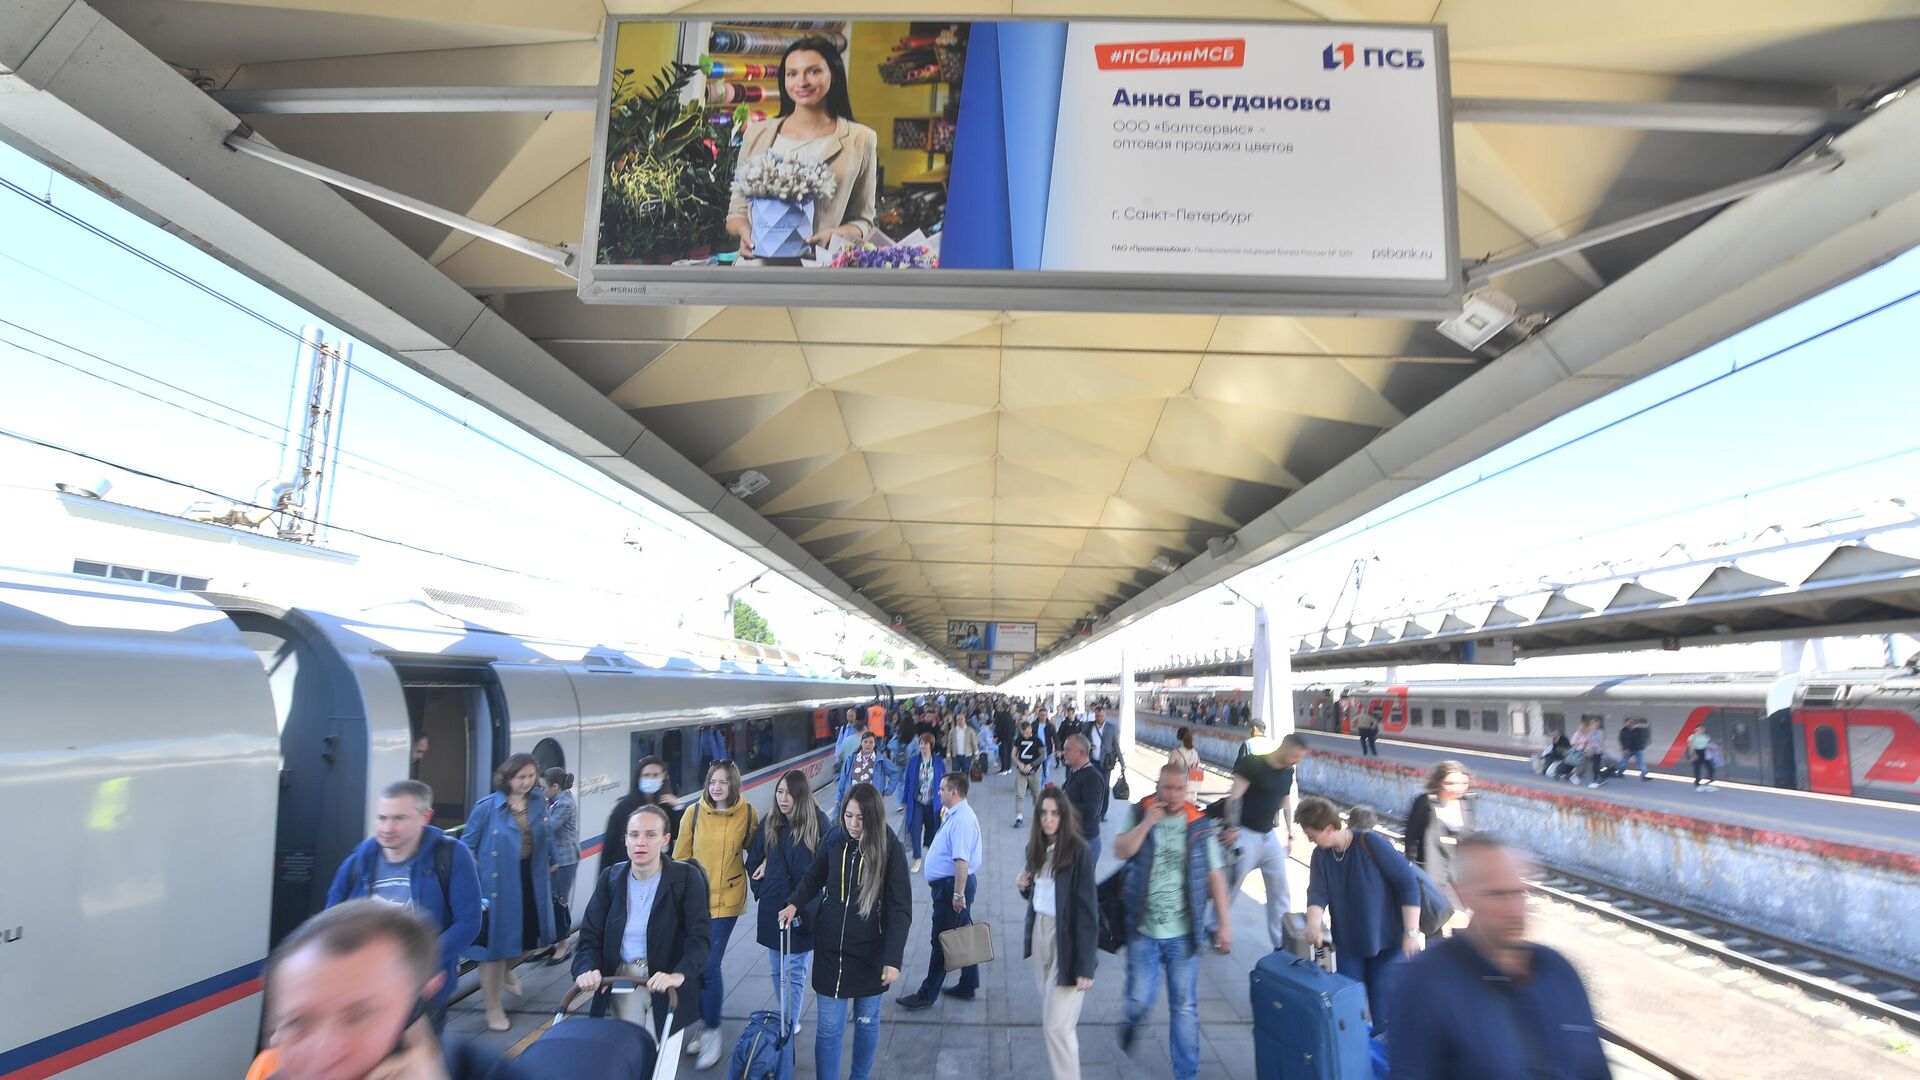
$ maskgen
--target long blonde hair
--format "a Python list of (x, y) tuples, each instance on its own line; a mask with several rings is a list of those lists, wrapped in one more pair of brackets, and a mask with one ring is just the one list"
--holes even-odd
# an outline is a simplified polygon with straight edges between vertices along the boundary
[(796, 769), (783, 774), (776, 785), (785, 787), (794, 803), (794, 813), (789, 817), (781, 812), (776, 798), (763, 820), (764, 836), (769, 850), (776, 844), (780, 827), (786, 827), (800, 847), (812, 854), (819, 850), (820, 836), (819, 813), (817, 809), (811, 783), (804, 771)]

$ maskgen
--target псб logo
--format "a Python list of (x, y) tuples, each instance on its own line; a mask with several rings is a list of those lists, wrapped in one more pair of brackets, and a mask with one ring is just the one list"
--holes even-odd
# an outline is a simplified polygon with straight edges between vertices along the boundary
[(1408, 70), (1425, 68), (1424, 52), (1420, 49), (1410, 49), (1367, 47), (1357, 50), (1353, 42), (1329, 44), (1322, 52), (1323, 70), (1343, 70), (1356, 66), (1356, 54), (1358, 58), (1358, 65), (1365, 68), (1390, 68)]

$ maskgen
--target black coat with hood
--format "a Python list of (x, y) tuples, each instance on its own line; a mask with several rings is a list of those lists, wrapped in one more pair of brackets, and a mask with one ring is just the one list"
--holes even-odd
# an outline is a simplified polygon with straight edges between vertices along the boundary
[(813, 987), (817, 993), (841, 1000), (878, 995), (886, 989), (881, 977), (884, 966), (901, 970), (912, 919), (911, 883), (904, 846), (888, 827), (883, 888), (873, 911), (863, 915), (859, 909), (860, 887), (868, 870), (856, 840), (836, 825), (787, 901), (803, 911), (817, 895), (821, 900), (814, 936)]

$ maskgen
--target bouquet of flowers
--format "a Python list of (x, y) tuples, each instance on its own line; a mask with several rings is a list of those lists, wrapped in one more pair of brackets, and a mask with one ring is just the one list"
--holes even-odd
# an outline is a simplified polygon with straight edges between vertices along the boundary
[(814, 201), (833, 197), (837, 187), (836, 179), (823, 161), (768, 153), (744, 162), (735, 183), (735, 191), (748, 201), (755, 256), (764, 257), (795, 257), (802, 254), (813, 231)]
[(831, 198), (837, 189), (835, 177), (825, 163), (812, 158), (790, 157), (768, 152), (748, 161), (742, 166), (735, 185), (738, 192), (746, 198), (770, 198), (788, 202), (797, 202)]
[(920, 244), (898, 244), (882, 246), (871, 243), (858, 243), (850, 246), (837, 255), (831, 265), (838, 268), (932, 269), (938, 266), (938, 258), (928, 246)]

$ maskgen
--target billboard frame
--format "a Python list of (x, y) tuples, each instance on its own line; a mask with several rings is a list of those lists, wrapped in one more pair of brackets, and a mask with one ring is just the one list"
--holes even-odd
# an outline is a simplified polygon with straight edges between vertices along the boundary
[[(1448, 34), (1445, 25), (1397, 23), (1314, 23), (1326, 31), (1408, 30), (1432, 34), (1444, 223), (1446, 280), (1426, 283), (1351, 278), (1116, 272), (939, 269), (916, 273), (870, 272), (854, 281), (807, 267), (754, 267), (747, 276), (733, 266), (597, 266), (612, 76), (621, 24), (778, 19), (793, 12), (757, 12), (749, 8), (679, 14), (609, 15), (604, 26), (577, 294), (581, 302), (603, 304), (776, 306), (998, 311), (1224, 314), (1443, 320), (1461, 312), (1465, 279), (1460, 256)], [(1301, 25), (1290, 21), (1223, 17), (1158, 20), (1124, 16), (1081, 18), (1024, 15), (851, 13), (818, 12), (818, 17), (855, 21), (1131, 23), (1165, 21), (1172, 25)]]

